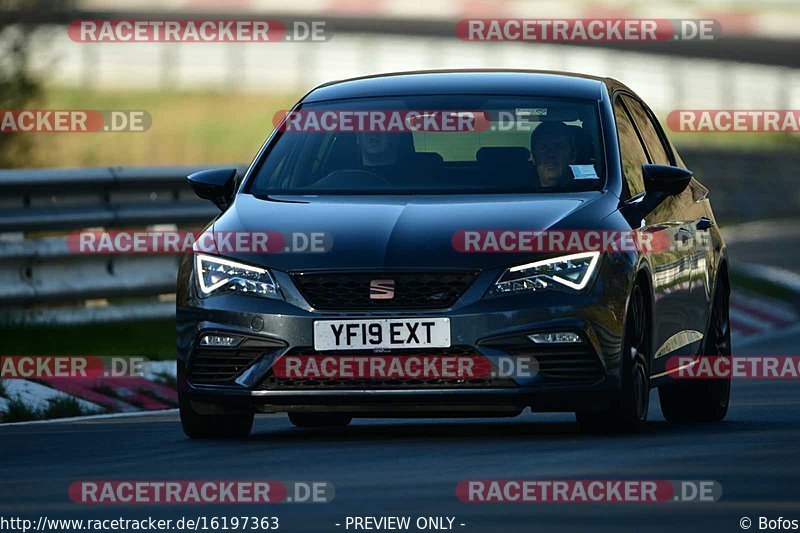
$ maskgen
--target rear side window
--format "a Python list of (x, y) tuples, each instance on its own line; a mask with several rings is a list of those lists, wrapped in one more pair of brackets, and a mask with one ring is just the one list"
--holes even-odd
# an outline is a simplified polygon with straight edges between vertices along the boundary
[(644, 191), (644, 186), (642, 174), (642, 165), (649, 162), (647, 156), (635, 130), (633, 124), (620, 99), (616, 99), (614, 107), (616, 124), (621, 158), (623, 175), (631, 196), (635, 196)]
[(642, 137), (649, 154), (654, 164), (668, 165), (672, 164), (666, 148), (651, 117), (644, 108), (641, 103), (627, 96), (621, 96), (627, 109), (630, 113), (638, 130)]

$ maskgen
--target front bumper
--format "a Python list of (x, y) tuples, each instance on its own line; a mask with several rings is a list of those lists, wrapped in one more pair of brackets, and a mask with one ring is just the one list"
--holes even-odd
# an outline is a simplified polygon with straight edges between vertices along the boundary
[[(621, 341), (627, 289), (622, 283), (607, 283), (612, 270), (618, 280), (620, 265), (607, 261), (600, 267), (594, 283), (583, 293), (571, 293), (554, 290), (485, 298), (486, 289), (496, 280), (498, 272), (483, 272), (453, 306), (447, 309), (415, 311), (316, 311), (308, 305), (285, 273), (274, 272), (284, 292), (285, 301), (226, 294), (201, 299), (194, 291), (190, 273), (183, 278), (187, 285), (179, 294), (177, 310), (178, 348), (178, 388), (181, 395), (189, 399), (198, 411), (213, 412), (244, 409), (264, 412), (303, 411), (347, 412), (357, 416), (513, 416), (528, 406), (540, 411), (566, 411), (602, 409), (620, 385), (619, 376)], [(444, 383), (405, 381), (378, 384), (367, 381), (340, 382), (332, 386), (325, 383), (292, 383), (274, 379), (273, 364), (285, 355), (312, 352), (314, 320), (366, 318), (404, 318), (449, 317), (452, 349), (483, 356), (499, 369), (507, 360), (534, 359), (535, 372), (470, 383), (449, 382)], [(209, 352), (198, 346), (200, 336), (207, 332), (231, 333), (248, 339), (223, 357), (228, 373), (222, 381), (197, 372), (197, 362)], [(526, 335), (551, 331), (577, 331), (585, 341), (579, 346), (554, 348), (534, 345)], [(387, 353), (403, 355), (403, 349)]]

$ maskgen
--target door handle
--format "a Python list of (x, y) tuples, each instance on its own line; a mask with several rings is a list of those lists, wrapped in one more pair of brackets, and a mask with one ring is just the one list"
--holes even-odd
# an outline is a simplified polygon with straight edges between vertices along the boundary
[(696, 230), (702, 231), (710, 229), (714, 224), (712, 220), (704, 216), (696, 221)]

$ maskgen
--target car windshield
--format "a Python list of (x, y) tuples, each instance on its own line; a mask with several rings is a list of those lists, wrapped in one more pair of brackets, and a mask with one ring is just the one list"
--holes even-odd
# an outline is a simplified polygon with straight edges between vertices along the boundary
[(597, 100), (482, 95), (445, 95), (337, 100), (303, 106), (288, 114), (246, 190), (255, 195), (408, 194), (522, 193), (598, 190), (603, 185), (605, 166)]

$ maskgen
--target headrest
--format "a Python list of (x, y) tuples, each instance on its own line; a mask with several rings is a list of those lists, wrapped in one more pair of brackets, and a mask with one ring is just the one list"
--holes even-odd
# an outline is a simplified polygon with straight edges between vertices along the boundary
[(439, 165), (443, 164), (444, 160), (442, 155), (436, 152), (416, 152), (413, 157), (415, 163), (426, 165)]
[(523, 147), (482, 147), (477, 151), (476, 156), (477, 161), (482, 165), (524, 165), (529, 160), (530, 156), (529, 150)]

